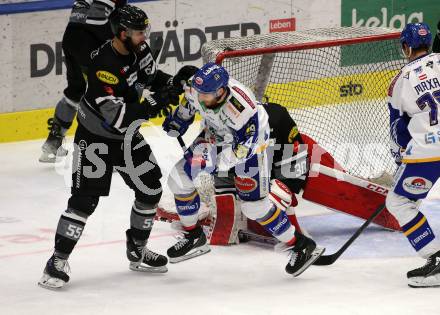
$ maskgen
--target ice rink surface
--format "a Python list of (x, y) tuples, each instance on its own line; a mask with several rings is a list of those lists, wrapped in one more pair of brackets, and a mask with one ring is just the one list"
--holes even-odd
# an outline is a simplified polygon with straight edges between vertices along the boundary
[[(250, 243), (226, 247), (212, 247), (212, 253), (191, 260), (170, 266), (167, 274), (146, 274), (129, 271), (125, 252), (125, 231), (129, 225), (129, 216), (134, 194), (127, 188), (118, 174), (114, 175), (110, 197), (101, 198), (98, 208), (89, 219), (83, 236), (70, 258), (71, 280), (61, 291), (56, 292), (42, 289), (37, 284), (47, 260), (52, 253), (54, 233), (61, 212), (65, 209), (69, 195), (69, 161), (56, 165), (45, 165), (38, 162), (42, 141), (0, 144), (0, 314), (242, 314), (351, 314), (440, 314), (440, 289), (410, 289), (406, 283), (406, 272), (425, 263), (417, 257), (402, 234), (388, 231), (371, 225), (334, 265), (325, 267), (312, 267), (298, 278), (293, 278), (284, 272), (287, 257), (262, 244)], [(332, 253), (362, 224), (360, 220), (332, 212), (300, 199), (299, 219), (319, 244), (327, 246), (327, 254)], [(164, 135), (159, 128), (144, 128), (143, 132), (154, 151), (166, 177), (167, 171), (181, 154), (177, 141)], [(175, 242), (174, 233), (168, 223), (156, 222), (149, 244), (152, 249), (162, 253)], [(434, 231), (440, 231), (440, 201), (437, 188), (422, 207)], [(165, 191), (161, 205), (169, 208), (173, 203), (169, 192)], [(194, 126), (186, 139), (188, 143), (196, 131)]]

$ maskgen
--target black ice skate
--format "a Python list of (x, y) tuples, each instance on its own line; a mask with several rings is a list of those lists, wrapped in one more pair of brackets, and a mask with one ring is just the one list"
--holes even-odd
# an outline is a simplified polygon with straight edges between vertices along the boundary
[(290, 251), (289, 261), (285, 268), (286, 272), (296, 277), (303, 273), (306, 269), (314, 263), (324, 252), (326, 248), (317, 247), (315, 242), (311, 239), (295, 231), (296, 242), (294, 246), (287, 246), (286, 244), (280, 243), (277, 250)]
[(62, 147), (62, 144), (64, 139), (64, 135), (62, 131), (62, 127), (52, 118), (50, 118), (47, 123), (48, 123), (48, 128), (50, 131), (48, 137), (42, 147), (42, 153), (39, 159), (40, 162), (45, 163), (54, 163), (57, 156), (67, 156), (68, 151)]
[[(170, 263), (176, 263), (196, 257), (210, 252), (210, 248), (207, 244), (207, 240), (201, 226), (197, 226), (196, 228), (190, 231), (185, 231), (181, 230), (183, 237), (172, 247), (168, 249), (167, 254), (170, 259)], [(177, 226), (173, 227), (180, 230)]]
[(44, 288), (51, 289), (60, 289), (68, 282), (70, 278), (68, 274), (70, 272), (70, 268), (67, 260), (59, 257), (54, 254), (48, 261), (44, 270), (43, 275), (38, 284), (40, 286)]
[(440, 251), (439, 251), (429, 257), (425, 265), (419, 268), (412, 270), (407, 273), (408, 283), (409, 286), (414, 288), (429, 287), (436, 287), (440, 286)]
[(168, 263), (168, 259), (164, 256), (156, 253), (148, 249), (146, 245), (146, 241), (138, 241), (133, 238), (130, 233), (130, 229), (126, 231), (127, 241), (127, 250), (126, 252), (128, 260), (130, 261), (129, 268), (134, 271), (148, 272), (153, 273), (164, 273), (168, 271), (166, 264)]

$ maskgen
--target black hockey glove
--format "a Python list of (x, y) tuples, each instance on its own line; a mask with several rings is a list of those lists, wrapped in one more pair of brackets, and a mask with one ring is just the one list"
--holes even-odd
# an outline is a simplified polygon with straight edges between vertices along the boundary
[(168, 106), (160, 107), (158, 106), (150, 108), (148, 113), (149, 119), (160, 117), (167, 117), (171, 113), (173, 109), (172, 109), (171, 105), (166, 105)]
[(154, 89), (154, 94), (158, 100), (162, 100), (158, 102), (161, 103), (166, 103), (167, 105), (171, 104), (172, 105), (178, 105), (179, 103), (179, 96), (180, 94), (173, 86), (167, 85), (155, 90)]
[(182, 67), (172, 79), (172, 85), (176, 90), (180, 92), (179, 94), (183, 93), (183, 86), (188, 80), (190, 78), (197, 72), (199, 68), (191, 65), (187, 65)]
[(174, 94), (169, 90), (168, 86), (166, 86), (159, 90), (158, 90), (146, 97), (144, 101), (148, 102), (148, 113), (150, 118), (166, 116), (172, 111), (171, 105), (179, 105), (179, 96)]
[(115, 1), (115, 5), (116, 9), (121, 7), (127, 4), (127, 0), (113, 0), (114, 3)]

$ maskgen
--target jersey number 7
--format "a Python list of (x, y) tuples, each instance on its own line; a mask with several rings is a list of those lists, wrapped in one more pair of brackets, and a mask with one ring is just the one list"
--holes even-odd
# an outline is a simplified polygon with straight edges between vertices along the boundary
[(438, 105), (440, 102), (440, 90), (437, 90), (432, 93), (428, 92), (419, 97), (416, 102), (419, 108), (422, 110), (427, 106), (429, 106), (430, 110), (430, 125), (433, 126), (438, 124)]

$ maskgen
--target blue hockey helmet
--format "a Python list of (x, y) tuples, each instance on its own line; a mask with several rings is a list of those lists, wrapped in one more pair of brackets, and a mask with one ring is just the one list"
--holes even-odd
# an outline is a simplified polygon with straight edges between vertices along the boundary
[(414, 50), (422, 46), (431, 47), (432, 36), (429, 27), (426, 23), (408, 23), (402, 31), (400, 37), (400, 41), (402, 45), (405, 43)]
[(219, 89), (228, 85), (229, 75), (225, 68), (212, 62), (209, 62), (199, 69), (194, 75), (192, 82), (192, 87), (200, 93), (205, 94), (216, 93)]

